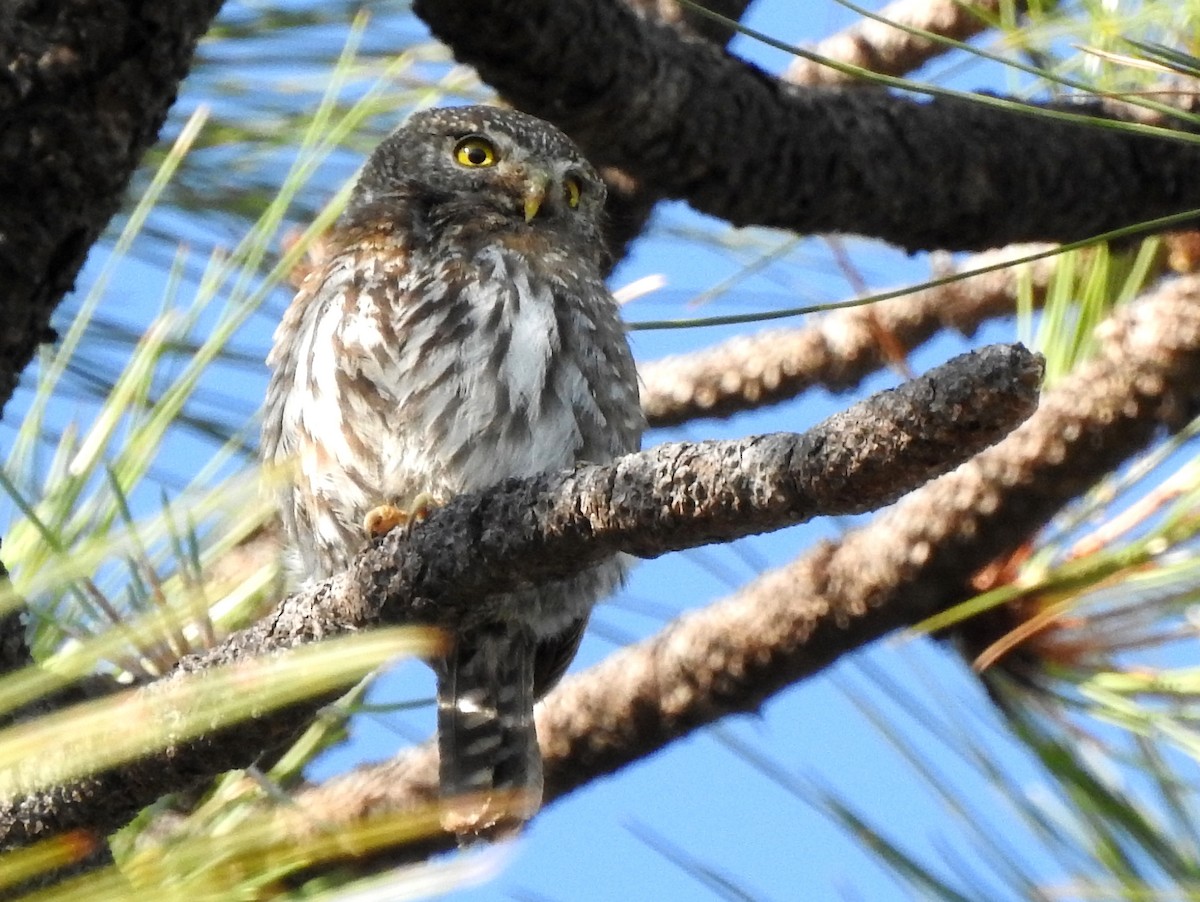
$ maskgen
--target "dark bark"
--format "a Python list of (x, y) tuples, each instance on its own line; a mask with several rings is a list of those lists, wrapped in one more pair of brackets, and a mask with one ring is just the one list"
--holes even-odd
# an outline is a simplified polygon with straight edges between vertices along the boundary
[[(873, 396), (800, 436), (780, 435), (742, 441), (663, 446), (602, 466), (504, 484), (481, 495), (456, 497), (409, 536), (392, 533), (359, 556), (346, 573), (285, 600), (273, 613), (208, 652), (184, 659), (171, 678), (296, 646), (345, 631), (386, 624), (458, 624), (486, 609), (480, 597), (526, 582), (560, 578), (618, 550), (650, 556), (776, 528), (823, 514), (855, 513), (884, 505), (999, 439), (1033, 411), (1042, 361), (1019, 346), (997, 346), (960, 357), (897, 389)], [(245, 722), (97, 776), (30, 797), (0, 803), (0, 847), (10, 848), (78, 826), (110, 832), (165, 792), (184, 789), (228, 769), (249, 764), (301, 728), (325, 698)]]
[[(793, 87), (701, 40), (684, 38), (674, 29), (642, 20), (621, 4), (599, 0), (535, 0), (517, 5), (499, 2), (469, 4), (416, 0), (413, 7), (455, 54), (516, 106), (562, 126), (596, 165), (618, 167), (663, 196), (684, 199), (699, 210), (738, 225), (774, 226), (801, 232), (849, 232), (881, 238), (907, 249), (984, 249), (1018, 241), (1071, 241), (1155, 217), (1200, 208), (1200, 145), (1170, 138), (1140, 136), (947, 98), (916, 100), (877, 90)], [(1071, 108), (1085, 114), (1092, 108), (1082, 103)]]
[(6, 0), (0, 19), (0, 235), (0, 414), (39, 343), (53, 340), (49, 316), (72, 285), (92, 244), (117, 210), (130, 177), (146, 149), (153, 143), (192, 59), (194, 47), (220, 6), (220, 0)]
[[(642, 234), (658, 202), (664, 198), (656, 185), (643, 182), (615, 167), (602, 167), (602, 175), (609, 190), (603, 229), (604, 240), (613, 266), (627, 254), (632, 242)], [(674, 0), (625, 0), (629, 7), (646, 19), (672, 27), (685, 37), (691, 33), (722, 48), (736, 33), (724, 23), (681, 6)], [(708, 0), (707, 7), (728, 19), (738, 22), (749, 5), (748, 0)]]

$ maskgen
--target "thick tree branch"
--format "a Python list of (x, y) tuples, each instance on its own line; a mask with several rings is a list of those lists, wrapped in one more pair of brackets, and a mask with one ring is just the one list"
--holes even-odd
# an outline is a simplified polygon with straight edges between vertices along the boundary
[[(947, 46), (865, 18), (860, 24), (820, 42), (815, 49), (823, 58), (848, 63), (883, 74), (902, 75), (947, 50)], [(879, 13), (893, 21), (961, 40), (988, 28), (987, 19), (996, 17), (999, 0), (982, 0), (970, 4), (949, 0), (898, 0)], [(605, 167), (605, 178), (610, 190), (604, 236), (615, 261), (623, 257), (630, 243), (640, 235), (655, 205), (663, 197), (654, 183), (642, 182), (613, 167)], [(643, 17), (705, 38), (716, 46), (725, 46), (735, 31), (718, 20), (679, 6), (676, 0), (624, 0)], [(846, 84), (854, 80), (837, 70), (797, 57), (784, 77), (793, 84)], [(741, 0), (705, 0), (704, 7), (731, 21), (739, 21), (749, 4)]]
[[(620, 768), (726, 714), (753, 711), (771, 694), (822, 669), (842, 654), (970, 596), (969, 580), (978, 569), (1028, 540), (1054, 513), (1147, 443), (1160, 426), (1179, 427), (1200, 411), (1200, 277), (1175, 282), (1105, 324), (1100, 355), (1044, 397), (1038, 412), (1003, 441), (836, 542), (822, 544), (792, 564), (766, 574), (722, 602), (685, 614), (654, 637), (620, 650), (595, 667), (565, 681), (539, 706), (537, 727), (545, 760), (547, 802)], [(303, 792), (281, 814), (297, 829), (328, 828), (430, 802), (436, 793), (436, 754), (428, 744), (381, 765), (369, 765)], [(453, 842), (446, 837), (414, 849), (393, 850), (382, 865), (408, 860)]]
[(38, 344), (53, 339), (49, 324), (52, 311), (72, 285), (90, 247), (115, 212), (136, 165), (155, 138), (191, 62), (195, 45), (220, 7), (220, 0), (186, 0), (164, 3), (153, 0), (105, 0), (54, 3), (8, 0), (0, 21), (0, 197), (0, 300), (5, 320), (0, 332), (0, 413)]
[[(641, 182), (616, 167), (606, 166), (600, 171), (609, 189), (603, 225), (604, 240), (613, 266), (624, 258), (631, 243), (641, 235), (662, 195), (654, 185)], [(624, 0), (633, 11), (642, 17), (676, 29), (683, 35), (692, 34), (722, 47), (732, 38), (734, 31), (718, 21), (689, 9), (684, 10), (676, 0)], [(749, 4), (748, 0), (710, 0), (710, 9), (731, 20), (739, 21)]]
[[(875, 395), (801, 436), (777, 435), (743, 441), (669, 445), (625, 457), (608, 467), (588, 467), (525, 481), (512, 480), (487, 493), (453, 500), (408, 537), (394, 533), (360, 555), (347, 573), (290, 597), (262, 622), (233, 636), (216, 649), (183, 660), (173, 677), (320, 639), (336, 633), (387, 623), (460, 624), (487, 610), (480, 597), (522, 584), (562, 577), (619, 550), (648, 556), (775, 528), (823, 513), (856, 513), (886, 504), (1002, 437), (1035, 407), (1041, 360), (1019, 346), (994, 346), (959, 358), (895, 390)], [(135, 763), (38, 796), (0, 803), (0, 845), (9, 847), (84, 824), (104, 832), (117, 827), (158, 796), (251, 761), (300, 729), (324, 699), (248, 722)]]
[(684, 39), (673, 29), (642, 21), (622, 4), (600, 0), (531, 0), (518, 6), (495, 1), (481, 5), (416, 0), (413, 7), (455, 54), (518, 107), (563, 126), (597, 165), (621, 167), (639, 182), (737, 225), (769, 225), (802, 232), (850, 232), (878, 237), (908, 249), (982, 249), (1020, 241), (1078, 239), (1146, 219), (1200, 208), (1200, 146), (1189, 141), (1140, 136), (942, 97), (922, 101), (861, 89), (797, 89), (702, 41)]

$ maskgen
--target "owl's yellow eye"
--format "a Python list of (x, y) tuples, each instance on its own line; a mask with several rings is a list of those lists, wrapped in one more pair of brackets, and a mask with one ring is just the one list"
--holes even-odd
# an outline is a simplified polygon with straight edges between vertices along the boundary
[(488, 140), (475, 136), (463, 138), (455, 145), (454, 154), (456, 161), (461, 165), (471, 168), (480, 168), (495, 165), (497, 159), (496, 148)]
[(565, 201), (572, 210), (578, 207), (581, 199), (582, 187), (579, 179), (569, 175), (564, 181)]

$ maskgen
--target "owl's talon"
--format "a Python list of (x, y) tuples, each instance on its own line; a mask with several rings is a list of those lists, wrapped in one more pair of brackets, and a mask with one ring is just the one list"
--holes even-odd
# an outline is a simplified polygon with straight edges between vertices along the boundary
[(414, 499), (409, 509), (407, 527), (410, 531), (415, 524), (424, 522), (432, 511), (440, 505), (433, 494), (428, 492), (421, 492)]
[(398, 527), (411, 530), (414, 525), (425, 521), (432, 510), (438, 506), (436, 498), (429, 492), (420, 492), (407, 510), (398, 507), (389, 503), (382, 504), (369, 511), (364, 518), (363, 527), (368, 539), (380, 538)]
[(394, 529), (407, 524), (409, 515), (404, 511), (390, 504), (384, 504), (370, 510), (364, 518), (364, 530), (368, 538), (377, 538), (385, 535)]

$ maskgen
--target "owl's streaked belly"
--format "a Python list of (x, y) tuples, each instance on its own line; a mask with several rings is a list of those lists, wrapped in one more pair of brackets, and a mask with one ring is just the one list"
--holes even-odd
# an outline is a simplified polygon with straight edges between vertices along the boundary
[[(340, 571), (366, 543), (363, 521), (369, 510), (385, 502), (405, 509), (422, 492), (444, 501), (461, 492), (483, 489), (504, 479), (566, 468), (581, 460), (604, 462), (615, 456), (613, 429), (596, 398), (609, 363), (590, 340), (594, 325), (557, 296), (553, 284), (533, 278), (520, 259), (489, 248), (474, 262), (474, 280), (461, 285), (462, 260), (429, 268), (427, 277), (383, 288), (387, 273), (367, 274), (346, 285), (340, 302), (311, 312), (296, 365), (296, 388), (287, 408), (299, 440), (295, 449), (296, 487), (292, 494), (298, 533), (312, 538), (307, 549), (301, 544), (305, 572), (326, 575)], [(571, 592), (585, 605), (618, 582), (621, 569), (612, 563), (591, 573)], [(549, 628), (581, 615), (579, 606), (558, 600)], [(395, 306), (384, 301), (398, 295), (410, 300)]]

